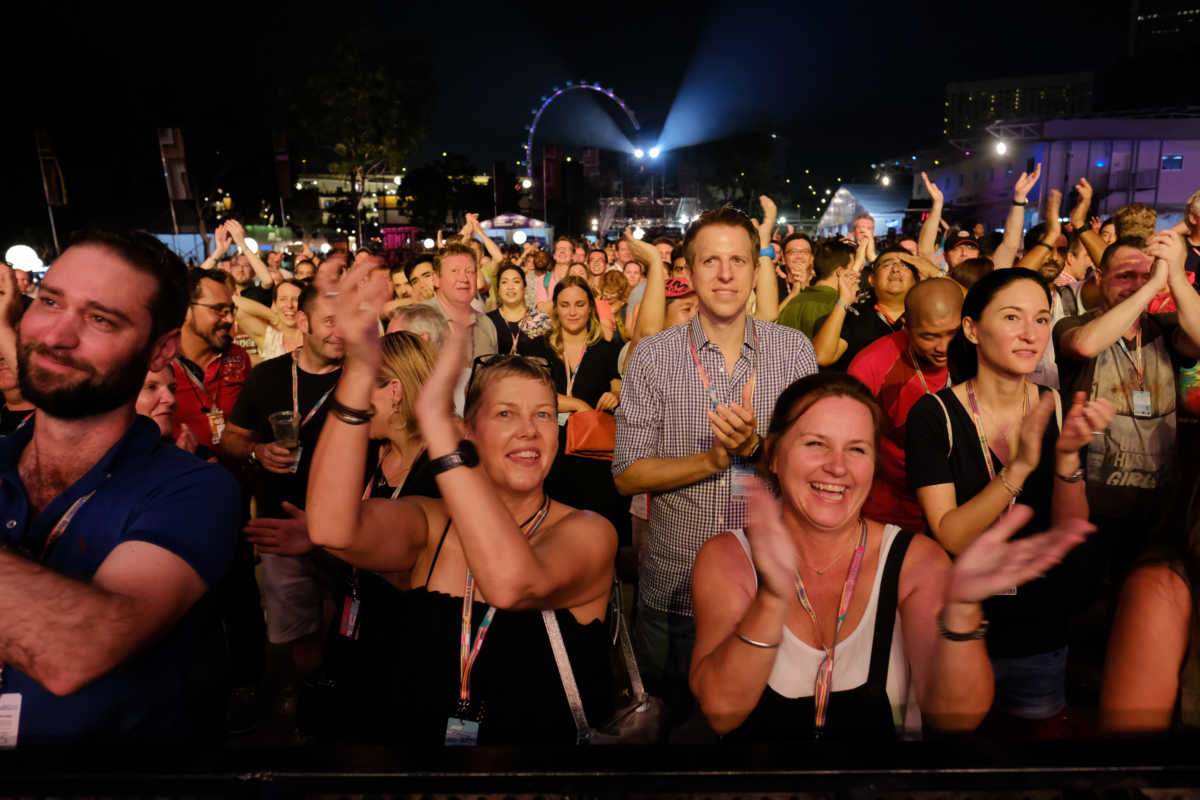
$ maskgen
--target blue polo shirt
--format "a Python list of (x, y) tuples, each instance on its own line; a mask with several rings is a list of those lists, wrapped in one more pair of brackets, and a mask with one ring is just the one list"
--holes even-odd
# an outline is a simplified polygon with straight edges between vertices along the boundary
[[(209, 589), (176, 625), (106, 675), (68, 696), (58, 698), (11, 664), (4, 670), (2, 691), (22, 694), (18, 745), (62, 743), (100, 737), (109, 742), (122, 739), (181, 741), (191, 734), (192, 693), (198, 665), (213, 662), (213, 648), (220, 649), (220, 638), (213, 639), (215, 620), (210, 599), (212, 588), (221, 580), (230, 563), (240, 523), (240, 489), (229, 472), (162, 441), (154, 421), (139, 415), (124, 436), (78, 481), (31, 520), (28, 497), (18, 473), (18, 459), (33, 435), (34, 420), (0, 441), (0, 540), (37, 559), (60, 574), (89, 582), (110, 552), (124, 541), (144, 541), (171, 551), (193, 567)], [(95, 490), (81, 506), (59, 538), (42, 557), (46, 536), (75, 501)]]

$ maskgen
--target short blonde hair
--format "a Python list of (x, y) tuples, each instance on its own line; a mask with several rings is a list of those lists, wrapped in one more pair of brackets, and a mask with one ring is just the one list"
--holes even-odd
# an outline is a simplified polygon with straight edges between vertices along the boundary
[(1200, 217), (1200, 190), (1198, 190), (1188, 197), (1185, 213), (1195, 215)]
[(1154, 235), (1157, 222), (1157, 214), (1153, 208), (1143, 203), (1134, 203), (1123, 207), (1117, 211), (1113, 218), (1118, 239), (1134, 237), (1145, 240)]

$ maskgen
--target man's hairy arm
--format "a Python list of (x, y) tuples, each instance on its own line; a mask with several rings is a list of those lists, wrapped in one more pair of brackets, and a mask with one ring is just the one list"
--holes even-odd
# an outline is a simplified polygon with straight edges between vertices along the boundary
[(659, 492), (671, 490), (692, 484), (728, 469), (730, 461), (727, 451), (718, 444), (709, 450), (688, 456), (676, 458), (643, 458), (635, 461), (613, 479), (620, 494), (628, 496), (644, 492)]
[(0, 660), (16, 666), (55, 695), (68, 695), (112, 670), (177, 621), (205, 593), (205, 582), (186, 561), (164, 548), (142, 541), (126, 541), (113, 550), (100, 566), (91, 583), (72, 579), (7, 551), (0, 551)]

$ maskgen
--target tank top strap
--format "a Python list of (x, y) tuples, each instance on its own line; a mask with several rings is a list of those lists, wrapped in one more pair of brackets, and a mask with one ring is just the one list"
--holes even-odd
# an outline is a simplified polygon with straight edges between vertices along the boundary
[(892, 539), (883, 568), (878, 596), (868, 678), (864, 688), (872, 695), (886, 696), (887, 677), (898, 603), (898, 582), (906, 551), (914, 535), (911, 531), (900, 530)]
[(428, 587), (429, 582), (448, 533), (452, 520), (448, 518), (428, 570), (426, 582), (426, 587)]

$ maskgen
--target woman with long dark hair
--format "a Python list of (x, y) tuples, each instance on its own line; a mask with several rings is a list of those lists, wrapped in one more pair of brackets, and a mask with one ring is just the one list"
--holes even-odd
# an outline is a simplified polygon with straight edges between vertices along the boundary
[[(1019, 535), (1089, 515), (1078, 451), (1112, 419), (1112, 405), (1103, 399), (1091, 402), (1080, 392), (1066, 414), (1056, 391), (1028, 381), (1050, 339), (1050, 294), (1039, 274), (1015, 267), (993, 272), (980, 279), (968, 292), (962, 310), (962, 328), (951, 346), (951, 372), (957, 383), (920, 399), (907, 419), (907, 475), (933, 536), (955, 557), (1016, 502), (1033, 508), (1033, 517)], [(991, 623), (986, 641), (996, 676), (996, 709), (1023, 720), (1048, 720), (1066, 709), (1067, 615), (1074, 604), (1079, 581), (1069, 559), (1039, 580), (998, 594), (983, 604)]]

